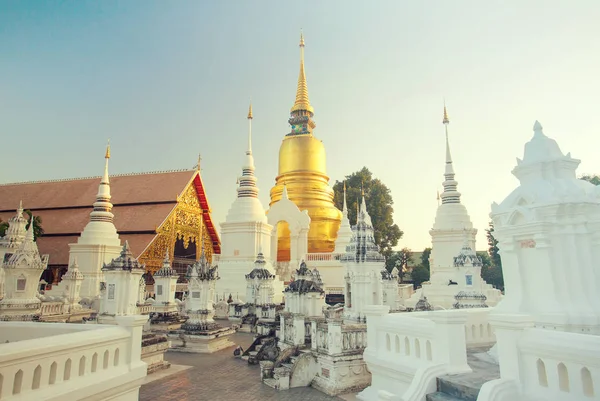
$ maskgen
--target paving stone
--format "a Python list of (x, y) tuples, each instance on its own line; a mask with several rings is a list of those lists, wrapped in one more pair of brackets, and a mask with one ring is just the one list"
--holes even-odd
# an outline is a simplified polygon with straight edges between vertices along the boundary
[[(331, 397), (310, 387), (297, 388), (283, 391), (274, 390), (261, 382), (260, 377), (260, 367), (248, 365), (246, 361), (233, 357), (233, 347), (211, 354), (192, 354), (168, 352), (165, 359), (176, 365), (188, 365), (194, 367), (180, 373), (143, 385), (140, 390), (140, 401), (226, 401), (230, 400), (249, 401), (275, 400), (282, 401), (293, 401), (297, 400), (308, 401), (341, 401), (339, 397)], [(232, 341), (245, 348), (252, 344), (252, 334), (238, 333), (232, 336)]]

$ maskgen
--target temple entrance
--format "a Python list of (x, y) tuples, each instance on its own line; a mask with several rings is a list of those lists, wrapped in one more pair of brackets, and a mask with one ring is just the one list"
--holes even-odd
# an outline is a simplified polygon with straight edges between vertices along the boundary
[(174, 270), (178, 273), (180, 277), (186, 275), (188, 266), (196, 262), (197, 248), (196, 244), (191, 238), (186, 247), (183, 239), (180, 238), (175, 241), (174, 250), (174, 256), (172, 266)]
[(301, 212), (295, 204), (286, 197), (280, 200), (271, 206), (267, 214), (268, 222), (273, 228), (271, 235), (271, 250), (270, 259), (275, 262), (274, 265), (277, 273), (284, 282), (290, 280), (291, 271), (299, 266), (300, 262), (304, 259), (308, 249), (308, 233), (310, 226), (310, 218), (307, 211)]

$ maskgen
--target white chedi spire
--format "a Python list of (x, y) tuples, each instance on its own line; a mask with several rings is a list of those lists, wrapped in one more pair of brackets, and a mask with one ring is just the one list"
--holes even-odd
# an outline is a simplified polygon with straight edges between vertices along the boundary
[(343, 192), (343, 196), (342, 219), (341, 224), (338, 233), (335, 246), (335, 253), (342, 253), (346, 252), (346, 246), (350, 243), (352, 236), (352, 231), (348, 216), (348, 210), (346, 198), (346, 184), (344, 180)]
[(457, 187), (458, 183), (455, 179), (455, 175), (453, 165), (450, 149), (448, 131), (449, 120), (446, 107), (444, 104), (444, 112), (443, 123), (445, 127), (446, 145), (446, 159), (444, 176), (446, 180), (442, 183), (444, 190), (440, 196), (443, 204), (454, 203), (460, 203), (460, 198), (461, 194), (457, 191)]
[(255, 168), (252, 150), (252, 123), (253, 117), (252, 104), (250, 104), (247, 117), (248, 121), (248, 130), (247, 149), (245, 153), (245, 160), (242, 169), (242, 174), (238, 177), (237, 184), (237, 197), (226, 217), (226, 222), (240, 222), (255, 221), (266, 222), (266, 217), (264, 208), (258, 198), (258, 194), (259, 190), (256, 184)]
[(110, 158), (110, 142), (107, 146), (105, 156), (105, 166), (103, 175), (99, 187), (95, 203), (93, 205), (94, 208), (90, 215), (90, 221), (103, 221), (112, 223), (114, 216), (111, 212), (113, 206), (110, 202), (111, 197), (110, 190), (110, 184), (108, 170), (108, 162)]

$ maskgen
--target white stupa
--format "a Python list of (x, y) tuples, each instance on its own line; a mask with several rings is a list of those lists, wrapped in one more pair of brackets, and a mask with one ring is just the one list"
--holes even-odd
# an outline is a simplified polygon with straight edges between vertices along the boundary
[(345, 253), (347, 247), (350, 243), (352, 238), (352, 229), (348, 217), (348, 211), (346, 199), (346, 185), (344, 180), (343, 204), (342, 213), (342, 218), (340, 227), (335, 244), (335, 253)]
[[(432, 249), (430, 257), (430, 279), (428, 283), (423, 283), (423, 287), (426, 291), (428, 301), (434, 309), (451, 309), (457, 301), (454, 297), (462, 291), (466, 291), (470, 293), (475, 290), (484, 294), (487, 298), (486, 302), (488, 306), (494, 306), (500, 298), (500, 292), (494, 289), (482, 279), (479, 270), (455, 264), (455, 258), (460, 256), (462, 248), (475, 250), (477, 229), (474, 228), (466, 208), (460, 201), (461, 195), (457, 189), (458, 181), (456, 181), (450, 149), (448, 131), (449, 119), (445, 105), (443, 123), (445, 127), (446, 147), (446, 159), (443, 186), (444, 190), (441, 194), (441, 203), (438, 207), (433, 227), (430, 231), (432, 239)], [(421, 290), (417, 290), (409, 300), (405, 301), (405, 306), (412, 307), (421, 299)]]
[(523, 159), (517, 159), (517, 165), (512, 172), (521, 184), (499, 204), (494, 203), (490, 215), (494, 222), (495, 234), (501, 254), (506, 291), (506, 295), (496, 308), (495, 313), (524, 314), (532, 316), (536, 326), (542, 328), (600, 335), (600, 275), (597, 267), (600, 224), (600, 188), (576, 178), (576, 170), (580, 161), (562, 153), (556, 141), (544, 135), (541, 124), (535, 121), (533, 138), (526, 144)]
[(40, 255), (37, 245), (34, 241), (33, 228), (33, 216), (30, 226), (26, 233), (26, 237), (19, 246), (9, 258), (2, 266), (4, 270), (6, 282), (5, 285), (5, 296), (0, 302), (0, 320), (18, 320), (25, 321), (38, 319), (40, 315), (41, 302), (39, 298), (38, 287), (39, 280), (42, 273), (46, 268), (48, 263), (49, 255)]
[(345, 297), (344, 318), (351, 320), (359, 320), (363, 317), (365, 308), (369, 305), (383, 305), (383, 279), (388, 279), (388, 275), (382, 275), (382, 271), (385, 271), (385, 258), (379, 251), (374, 238), (374, 230), (370, 216), (367, 210), (365, 198), (363, 191), (361, 204), (357, 216), (357, 223), (353, 230), (352, 237), (345, 254), (341, 257), (341, 261), (345, 268)]
[[(219, 262), (219, 272), (222, 278), (217, 283), (216, 291), (220, 294), (233, 295), (239, 294), (243, 296), (246, 292), (246, 284), (245, 275), (252, 269), (257, 253), (262, 252), (266, 255), (270, 255), (271, 237), (272, 226), (268, 224), (265, 210), (258, 197), (259, 190), (256, 184), (257, 179), (254, 173), (255, 169), (252, 151), (252, 125), (253, 114), (251, 104), (247, 117), (249, 126), (248, 135), (248, 147), (245, 153), (245, 159), (242, 169), (242, 174), (238, 180), (237, 197), (227, 214), (225, 222), (221, 223), (221, 254)], [(266, 262), (269, 266), (272, 262), (267, 258)]]
[(103, 176), (100, 182), (97, 196), (93, 206), (93, 210), (90, 214), (90, 222), (86, 225), (76, 244), (70, 244), (69, 261), (69, 266), (72, 266), (77, 258), (80, 271), (84, 277), (80, 292), (80, 297), (89, 301), (98, 299), (100, 292), (100, 284), (103, 280), (102, 267), (121, 255), (121, 243), (113, 219), (110, 189), (110, 184), (108, 172), (108, 162), (110, 158), (110, 145), (108, 145), (105, 154), (105, 166)]

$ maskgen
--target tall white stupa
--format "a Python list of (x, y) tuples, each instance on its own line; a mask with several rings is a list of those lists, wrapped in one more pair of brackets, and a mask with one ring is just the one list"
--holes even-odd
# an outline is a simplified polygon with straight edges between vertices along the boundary
[(110, 145), (106, 147), (104, 173), (99, 185), (96, 201), (93, 205), (93, 210), (90, 215), (90, 220), (79, 237), (77, 243), (70, 244), (69, 266), (73, 265), (76, 260), (84, 280), (81, 286), (80, 297), (89, 301), (97, 299), (100, 294), (100, 284), (103, 280), (102, 267), (120, 256), (121, 250), (121, 242), (114, 224), (113, 219), (110, 189), (110, 184), (108, 172), (108, 162), (110, 158)]
[[(257, 254), (261, 252), (265, 255), (270, 255), (271, 237), (272, 226), (268, 224), (265, 210), (258, 197), (259, 190), (256, 184), (255, 168), (252, 150), (252, 122), (253, 116), (252, 105), (250, 105), (247, 117), (248, 121), (248, 143), (241, 175), (238, 180), (237, 197), (227, 214), (225, 222), (221, 223), (221, 254), (219, 262), (219, 273), (221, 278), (216, 285), (217, 294), (231, 295), (235, 298), (239, 297), (245, 297), (246, 291), (246, 284), (245, 275), (252, 269)], [(266, 264), (271, 267), (271, 261), (267, 259)]]
[[(460, 293), (466, 291), (470, 294), (474, 292), (483, 293), (487, 298), (487, 306), (494, 306), (499, 300), (500, 292), (494, 289), (481, 278), (480, 271), (471, 266), (466, 266), (460, 262), (460, 256), (464, 253), (463, 248), (473, 252), (476, 248), (476, 237), (478, 229), (474, 228), (466, 208), (461, 202), (461, 195), (457, 188), (458, 182), (455, 178), (455, 174), (450, 150), (448, 130), (449, 120), (446, 106), (444, 106), (443, 124), (445, 128), (446, 148), (446, 158), (444, 175), (443, 190), (441, 194), (441, 203), (438, 207), (433, 227), (430, 231), (432, 239), (432, 249), (430, 257), (430, 281), (422, 284), (429, 302), (433, 308), (452, 309), (457, 301), (455, 297)], [(414, 307), (421, 297), (422, 289), (420, 289), (404, 304), (409, 307)]]

